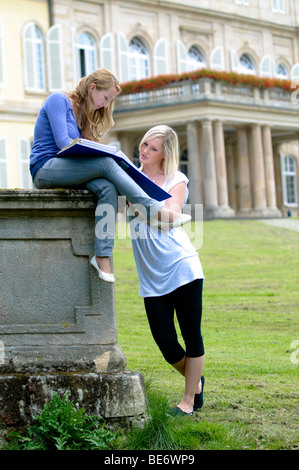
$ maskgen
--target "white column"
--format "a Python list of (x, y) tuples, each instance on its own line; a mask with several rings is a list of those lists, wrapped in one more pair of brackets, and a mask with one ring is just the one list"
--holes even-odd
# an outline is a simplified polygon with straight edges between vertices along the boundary
[(282, 182), (281, 166), (280, 145), (282, 144), (276, 144), (274, 147), (273, 151), (274, 171), (275, 178), (276, 194), (277, 205), (280, 210), (283, 210), (283, 203)]
[(222, 217), (231, 217), (234, 215), (234, 211), (229, 207), (228, 197), (227, 178), (226, 162), (225, 149), (224, 136), (223, 125), (221, 121), (214, 121), (214, 139), (215, 157), (216, 173), (217, 185), (218, 199), (219, 209), (222, 213)]
[(235, 210), (237, 209), (236, 192), (236, 182), (234, 154), (235, 154), (234, 150), (235, 148), (234, 143), (230, 141), (226, 143), (226, 149), (227, 171), (228, 191), (229, 203), (230, 207), (231, 207)]
[(277, 209), (276, 192), (274, 170), (274, 166), (273, 151), (271, 130), (269, 126), (267, 125), (262, 128), (263, 138), (264, 158), (265, 170), (266, 192), (267, 202), (268, 208), (273, 209)]
[(252, 156), (251, 154), (253, 182), (252, 180), (253, 188), (253, 202), (255, 211), (259, 211), (260, 215), (266, 210), (266, 198), (265, 175), (263, 153), (261, 126), (254, 124), (251, 129), (251, 146)]
[(202, 152), (204, 172), (204, 211), (212, 216), (214, 216), (218, 208), (217, 185), (216, 179), (215, 156), (214, 150), (213, 135), (212, 122), (208, 120), (204, 120), (202, 123)]
[(252, 208), (251, 188), (250, 177), (249, 156), (247, 130), (246, 128), (237, 128), (237, 151), (238, 173), (238, 183), (239, 187), (238, 202), (238, 208), (241, 213), (247, 212), (248, 213)]
[(189, 190), (190, 192), (189, 199), (193, 208), (195, 204), (202, 204), (202, 191), (201, 178), (200, 157), (200, 153), (198, 131), (198, 124), (193, 121), (187, 123), (186, 128), (187, 139), (188, 159), (188, 167), (190, 171), (188, 172), (189, 184)]
[(223, 126), (221, 121), (214, 121), (214, 137), (215, 159), (217, 182), (218, 200), (219, 206), (228, 206), (227, 178), (225, 156), (225, 151), (223, 130)]
[(226, 161), (224, 136), (223, 123), (218, 120), (214, 122), (214, 138), (215, 158), (216, 174), (217, 184), (218, 200), (219, 208), (222, 213), (222, 217), (229, 217), (234, 215), (234, 211), (229, 207), (228, 191), (227, 174)]

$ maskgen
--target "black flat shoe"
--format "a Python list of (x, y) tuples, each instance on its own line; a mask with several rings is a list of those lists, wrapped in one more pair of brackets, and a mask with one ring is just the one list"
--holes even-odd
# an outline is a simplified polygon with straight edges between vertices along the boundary
[(181, 409), (178, 407), (174, 407), (169, 410), (168, 415), (173, 416), (178, 416), (182, 417), (187, 416), (191, 416), (193, 415), (193, 411), (189, 413), (185, 412)]
[(203, 397), (204, 385), (205, 381), (204, 376), (201, 377), (202, 387), (201, 391), (199, 394), (195, 394), (194, 404), (193, 411), (196, 411), (202, 408), (203, 406)]

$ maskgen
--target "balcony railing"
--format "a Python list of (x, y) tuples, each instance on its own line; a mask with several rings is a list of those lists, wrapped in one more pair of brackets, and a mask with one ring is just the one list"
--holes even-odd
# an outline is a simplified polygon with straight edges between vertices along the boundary
[(294, 105), (291, 101), (291, 91), (280, 88), (260, 88), (248, 85), (241, 84), (233, 85), (227, 82), (204, 78), (194, 81), (185, 81), (172, 83), (160, 89), (156, 89), (134, 93), (127, 93), (119, 96), (116, 100), (115, 111), (123, 111), (181, 104), (186, 104), (197, 101), (212, 101), (232, 103), (246, 105), (252, 105), (265, 107), (280, 108), (295, 110)]

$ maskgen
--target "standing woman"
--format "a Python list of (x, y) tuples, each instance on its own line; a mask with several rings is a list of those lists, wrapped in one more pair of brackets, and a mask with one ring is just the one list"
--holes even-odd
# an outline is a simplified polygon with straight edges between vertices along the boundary
[[(144, 304), (152, 334), (166, 361), (185, 377), (185, 388), (183, 397), (178, 405), (170, 410), (170, 415), (191, 415), (203, 406), (203, 395), (204, 379), (202, 375), (204, 363), (204, 348), (201, 330), (203, 271), (196, 249), (192, 245), (186, 232), (180, 227), (174, 228), (167, 232), (159, 231), (138, 217), (130, 221), (133, 249), (139, 280), (140, 288), (139, 295), (144, 298)], [(166, 200), (166, 208), (180, 212), (185, 204), (188, 196), (187, 184), (189, 179), (178, 170), (178, 138), (173, 129), (167, 126), (156, 126), (148, 131), (143, 138), (139, 147), (139, 157), (143, 173), (169, 193), (172, 197)], [(179, 343), (174, 322), (174, 314), (175, 310), (185, 345), (184, 349)]]
[[(101, 279), (108, 282), (114, 282), (114, 275), (111, 270), (110, 261), (114, 245), (115, 226), (115, 219), (117, 211), (118, 193), (125, 195), (130, 202), (143, 205), (146, 209), (148, 217), (156, 217), (162, 222), (166, 219), (175, 225), (187, 222), (187, 219), (181, 219), (179, 215), (162, 208), (162, 204), (150, 198), (127, 174), (111, 157), (89, 157), (83, 154), (79, 157), (57, 157), (57, 153), (74, 139), (80, 137), (94, 141), (99, 141), (107, 131), (115, 124), (112, 117), (114, 100), (121, 90), (118, 80), (108, 69), (101, 68), (80, 80), (74, 91), (68, 93), (62, 92), (53, 92), (45, 101), (38, 115), (34, 131), (34, 140), (30, 160), (30, 170), (35, 185), (37, 189), (47, 188), (84, 187), (92, 191), (98, 197), (97, 205), (108, 204), (113, 213), (113, 233), (101, 234), (96, 233), (95, 242), (95, 256), (91, 259), (91, 263), (97, 271)], [(100, 219), (96, 212), (96, 224)]]

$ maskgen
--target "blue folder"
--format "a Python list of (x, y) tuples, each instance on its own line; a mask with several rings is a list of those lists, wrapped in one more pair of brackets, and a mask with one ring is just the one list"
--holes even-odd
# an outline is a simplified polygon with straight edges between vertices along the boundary
[(121, 151), (117, 151), (115, 147), (106, 145), (80, 138), (77, 138), (71, 142), (68, 146), (63, 148), (56, 156), (61, 157), (91, 156), (95, 157), (108, 156), (114, 159), (133, 180), (152, 198), (158, 201), (162, 201), (172, 197), (160, 187), (154, 183), (135, 166), (127, 156)]

